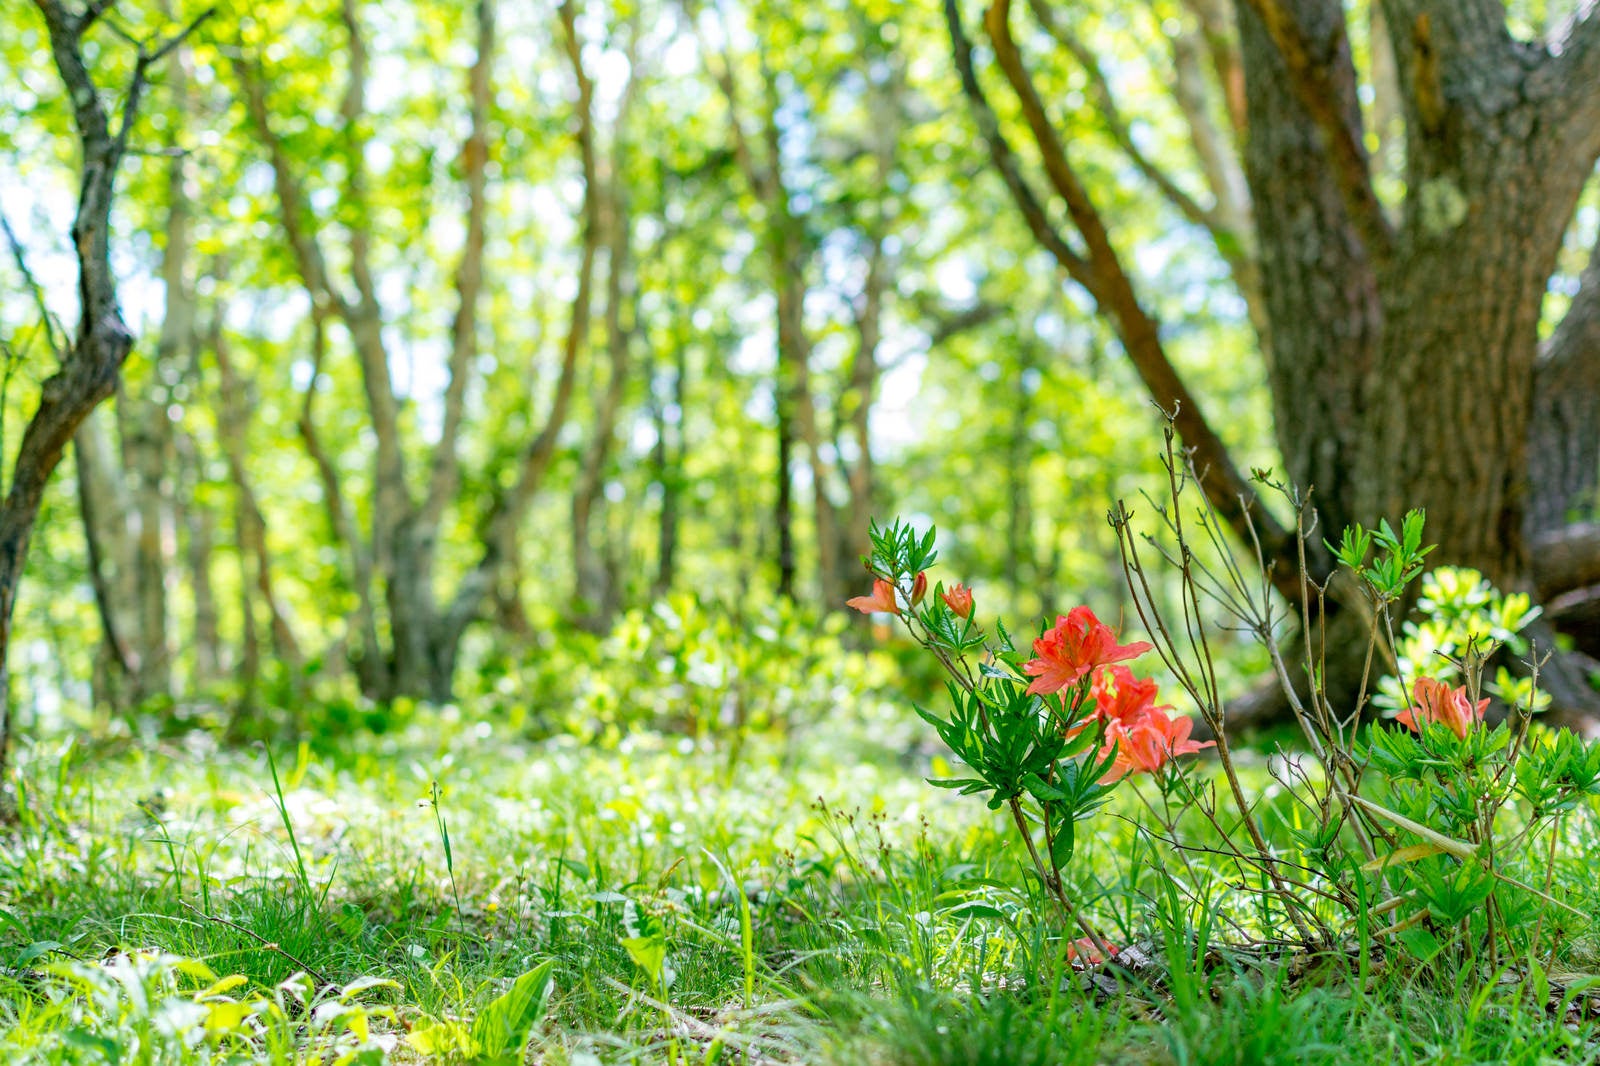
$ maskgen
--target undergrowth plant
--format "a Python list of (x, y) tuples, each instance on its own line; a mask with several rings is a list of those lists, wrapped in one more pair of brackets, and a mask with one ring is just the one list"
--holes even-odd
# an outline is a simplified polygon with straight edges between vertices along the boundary
[[(1136, 531), (1132, 512), (1119, 502), (1110, 514), (1135, 612), (1150, 640), (1125, 643), (1086, 606), (1074, 606), (1028, 644), (1015, 640), (1001, 620), (983, 621), (966, 585), (929, 584), (936, 536), (899, 521), (870, 529), (872, 592), (848, 601), (857, 610), (895, 617), (946, 673), (948, 711), (916, 708), (966, 770), (929, 783), (982, 798), (1011, 821), (1031, 873), (1059, 909), (1071, 955), (1087, 964), (1116, 955), (1067, 875), (1085, 827), (1120, 789), (1132, 790), (1144, 813), (1135, 820), (1169, 913), (1202, 913), (1223, 924), (1233, 947), (1346, 955), (1365, 970), (1375, 956), (1406, 957), (1434, 972), (1557, 965), (1561, 938), (1586, 934), (1592, 916), (1554, 891), (1553, 868), (1567, 822), (1592, 815), (1600, 786), (1600, 748), (1571, 733), (1542, 731), (1532, 720), (1546, 702), (1537, 684), (1540, 658), (1518, 633), (1538, 614), (1525, 596), (1503, 595), (1472, 570), (1426, 570), (1425, 516), (1418, 510), (1371, 530), (1352, 525), (1328, 548), (1339, 567), (1332, 579), (1316, 581), (1306, 555), (1316, 522), (1307, 499), (1279, 485), (1296, 512), (1301, 598), (1291, 613), (1273, 596), (1260, 546), (1254, 567), (1236, 562), (1216, 514), (1186, 501), (1194, 476), (1179, 457), (1168, 429), (1166, 498), (1149, 502), (1160, 523), (1152, 533)], [(1219, 612), (1228, 624), (1263, 644), (1305, 745), (1273, 754), (1267, 779), (1240, 771), (1214, 661)], [(1356, 611), (1367, 633), (1356, 694), (1327, 683), (1327, 619), (1333, 610)], [(1196, 742), (1190, 718), (1159, 702), (1157, 683), (1124, 665), (1153, 651), (1212, 740)], [(1205, 903), (1221, 889), (1244, 887), (1256, 906), (1211, 915)], [(1170, 566), (1160, 575), (1146, 567), (1152, 550)], [(1497, 721), (1485, 716), (1492, 696), (1504, 701)], [(1214, 761), (1183, 760), (1203, 748), (1214, 748)], [(1520, 677), (1507, 668), (1506, 653), (1524, 660)]]

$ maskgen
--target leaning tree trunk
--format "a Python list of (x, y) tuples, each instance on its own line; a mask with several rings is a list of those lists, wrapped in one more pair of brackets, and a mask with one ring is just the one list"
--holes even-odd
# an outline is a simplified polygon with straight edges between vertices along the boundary
[(164, 42), (139, 43), (133, 76), (123, 99), (120, 124), (114, 129), (84, 57), (84, 37), (107, 5), (95, 3), (82, 12), (70, 10), (57, 0), (35, 0), (48, 29), (52, 56), (72, 105), (82, 158), (80, 192), (71, 234), (78, 262), (79, 323), (75, 337), (60, 354), (60, 366), (40, 387), (37, 404), (23, 434), (12, 467), (10, 484), (0, 508), (0, 789), (4, 782), (12, 729), (8, 656), (17, 594), (33, 530), (46, 487), (68, 444), (85, 417), (112, 392), (135, 338), (122, 317), (110, 262), (110, 215), (117, 177), (151, 66), (171, 52), (189, 31)]

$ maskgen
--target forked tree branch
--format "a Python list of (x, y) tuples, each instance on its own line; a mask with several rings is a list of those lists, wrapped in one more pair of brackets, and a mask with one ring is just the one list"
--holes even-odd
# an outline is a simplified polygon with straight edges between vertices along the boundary
[(567, 418), (575, 388), (579, 358), (588, 337), (592, 305), (593, 280), (602, 227), (600, 213), (603, 192), (598, 172), (594, 110), (594, 85), (582, 62), (582, 43), (577, 34), (577, 14), (574, 0), (563, 0), (558, 9), (567, 57), (573, 69), (577, 90), (575, 139), (579, 147), (584, 181), (582, 243), (577, 289), (572, 301), (556, 390), (543, 426), (521, 447), (512, 486), (498, 495), (481, 525), (481, 552), (476, 565), (461, 579), (448, 609), (440, 619), (441, 632), (436, 639), (453, 642), (471, 622), (504, 561), (515, 532), (554, 459), (558, 438)]
[(16, 452), (9, 487), (0, 506), (0, 778), (3, 782), (12, 726), (7, 660), (16, 595), (45, 488), (72, 437), (90, 411), (113, 392), (121, 368), (134, 345), (134, 336), (121, 315), (110, 257), (110, 218), (117, 176), (146, 83), (149, 68), (210, 15), (209, 9), (173, 38), (139, 46), (133, 75), (127, 87), (118, 130), (114, 133), (98, 88), (87, 66), (82, 36), (110, 4), (95, 3), (81, 12), (72, 12), (58, 0), (35, 0), (48, 30), (51, 54), (72, 107), (82, 158), (79, 197), (71, 234), (78, 262), (79, 325), (55, 372), (40, 385), (39, 398)]

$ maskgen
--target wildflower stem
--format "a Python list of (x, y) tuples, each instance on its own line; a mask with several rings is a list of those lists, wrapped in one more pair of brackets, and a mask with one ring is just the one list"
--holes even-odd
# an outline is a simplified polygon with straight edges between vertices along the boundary
[(1025, 842), (1034, 866), (1046, 888), (1054, 897), (1069, 920), (1075, 924), (1087, 936), (1104, 958), (1109, 959), (1114, 953), (1112, 948), (1091, 925), (1066, 893), (1060, 876), (1046, 866), (1035, 845), (1020, 799), (1012, 796), (1009, 804), (1017, 829)]

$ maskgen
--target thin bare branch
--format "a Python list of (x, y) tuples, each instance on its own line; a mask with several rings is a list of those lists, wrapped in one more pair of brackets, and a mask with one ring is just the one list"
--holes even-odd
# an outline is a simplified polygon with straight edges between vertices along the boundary
[(1189, 222), (1215, 233), (1223, 226), (1214, 209), (1202, 206), (1139, 147), (1133, 137), (1130, 123), (1122, 111), (1110, 82), (1093, 51), (1056, 18), (1048, 0), (1028, 0), (1028, 4), (1040, 24), (1055, 41), (1070, 54), (1088, 78), (1090, 94), (1112, 140), (1134, 165)]
[[(65, 340), (57, 335), (58, 321), (48, 307), (45, 292), (28, 265), (25, 250), (5, 215), (0, 211), (0, 229), (4, 234), (17, 269), (34, 300), (51, 349), (58, 359), (64, 356), (68, 350)], [(0, 410), (1, 418), (4, 410)]]

